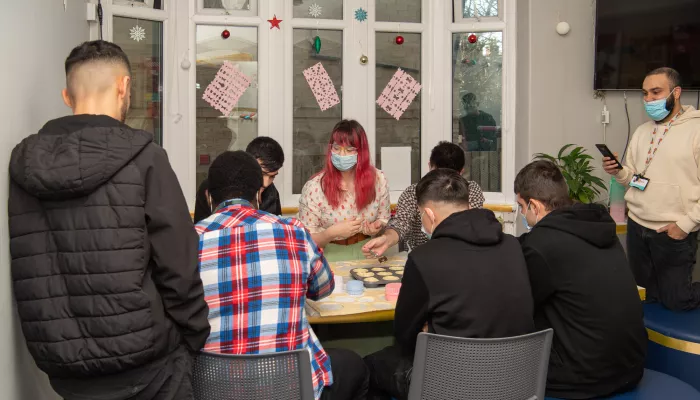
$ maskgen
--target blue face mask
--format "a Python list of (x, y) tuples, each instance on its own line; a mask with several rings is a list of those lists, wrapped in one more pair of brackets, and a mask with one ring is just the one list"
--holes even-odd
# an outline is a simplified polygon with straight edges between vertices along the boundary
[(427, 237), (429, 241), (432, 237), (432, 234), (428, 232), (427, 231), (423, 226), (421, 226), (421, 230)]
[(357, 163), (357, 154), (351, 155), (342, 156), (333, 152), (331, 155), (331, 160), (334, 167), (340, 171), (345, 171), (349, 170), (354, 167)]
[(523, 216), (522, 214), (520, 215), (523, 226), (525, 227), (527, 231), (530, 231), (532, 228), (528, 223), (526, 218), (524, 214)]
[(644, 102), (646, 112), (651, 119), (657, 122), (662, 120), (670, 114), (672, 107), (667, 107), (668, 98), (673, 95), (673, 89), (670, 94), (665, 99), (661, 99), (648, 102)]
[(523, 226), (529, 231), (531, 231), (532, 227), (527, 221), (526, 214), (528, 210), (529, 212), (531, 205), (531, 204), (529, 201), (526, 209), (524, 213), (523, 213), (521, 208), (519, 207), (520, 208), (519, 212)]

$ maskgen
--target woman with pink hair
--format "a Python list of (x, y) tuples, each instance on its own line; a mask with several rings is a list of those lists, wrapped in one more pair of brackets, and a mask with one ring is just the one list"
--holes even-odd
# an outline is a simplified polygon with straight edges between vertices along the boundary
[(329, 261), (335, 261), (364, 258), (361, 252), (361, 248), (365, 241), (381, 232), (390, 218), (390, 204), (388, 183), (383, 173), (371, 164), (368, 144), (366, 134), (362, 126), (355, 120), (342, 120), (334, 127), (328, 146), (325, 165), (322, 171), (315, 175), (304, 185), (300, 198), (298, 218), (312, 234), (313, 239), (319, 247), (325, 248), (324, 254)]

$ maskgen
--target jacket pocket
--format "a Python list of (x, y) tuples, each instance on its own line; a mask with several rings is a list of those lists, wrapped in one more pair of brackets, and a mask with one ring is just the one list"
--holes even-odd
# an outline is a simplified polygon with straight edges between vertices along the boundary
[(635, 208), (634, 213), (647, 220), (659, 222), (674, 222), (681, 218), (686, 213), (681, 194), (681, 188), (677, 185), (651, 180), (644, 191), (633, 188), (631, 188), (630, 209)]

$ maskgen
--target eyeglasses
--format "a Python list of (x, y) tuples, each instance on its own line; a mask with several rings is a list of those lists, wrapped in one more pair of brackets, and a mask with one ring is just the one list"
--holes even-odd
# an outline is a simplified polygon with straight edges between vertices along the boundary
[(343, 150), (344, 150), (346, 154), (357, 154), (357, 148), (351, 146), (345, 147), (338, 144), (334, 143), (331, 148), (332, 152), (336, 153), (340, 153), (342, 149)]

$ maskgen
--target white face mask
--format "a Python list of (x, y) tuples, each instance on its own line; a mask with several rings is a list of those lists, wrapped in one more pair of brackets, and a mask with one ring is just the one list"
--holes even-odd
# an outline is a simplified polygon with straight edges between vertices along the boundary
[[(427, 231), (425, 227), (422, 225), (422, 221), (421, 224), (421, 230), (427, 237), (429, 241), (432, 237), (432, 233)], [(434, 229), (434, 222), (431, 226), (431, 231), (435, 230)], [(421, 220), (423, 214), (428, 214), (423, 211), (421, 213)]]

